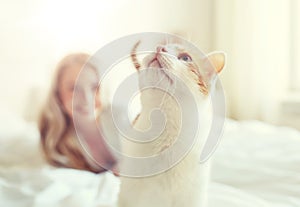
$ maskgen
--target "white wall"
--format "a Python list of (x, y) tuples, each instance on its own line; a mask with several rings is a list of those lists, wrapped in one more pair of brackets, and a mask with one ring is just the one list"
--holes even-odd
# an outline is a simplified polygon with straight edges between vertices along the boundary
[[(167, 0), (163, 1), (157, 0), (148, 1), (144, 0), (118, 0), (106, 1), (102, 0), (72, 1), (45, 0), (41, 1), (35, 0), (20, 1), (16, 0), (1, 2), (0, 11), (0, 43), (1, 47), (0, 54), (0, 93), (1, 97), (0, 110), (8, 110), (24, 116), (24, 111), (28, 103), (26, 99), (35, 101), (33, 96), (30, 97), (30, 88), (38, 86), (43, 89), (48, 85), (51, 78), (52, 71), (57, 61), (69, 52), (82, 51), (93, 53), (103, 45), (117, 38), (130, 33), (151, 31), (174, 32), (186, 36), (206, 52), (210, 52), (212, 36), (211, 28), (211, 0)], [(44, 89), (43, 93), (47, 93)]]
[(282, 124), (281, 119), (282, 115), (280, 109), (282, 103), (286, 98), (289, 92), (289, 81), (291, 65), (291, 27), (294, 27), (290, 23), (290, 1), (284, 0), (250, 0), (246, 1), (232, 0), (214, 0), (214, 8), (215, 12), (214, 25), (215, 36), (213, 42), (213, 47), (227, 51), (228, 55), (227, 70), (223, 73), (222, 78), (226, 91), (229, 115), (234, 118), (239, 119), (258, 119), (277, 124)]

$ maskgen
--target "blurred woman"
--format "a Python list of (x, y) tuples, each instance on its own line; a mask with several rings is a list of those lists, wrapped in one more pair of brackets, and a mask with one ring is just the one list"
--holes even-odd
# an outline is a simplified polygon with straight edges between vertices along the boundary
[[(46, 159), (51, 165), (91, 171), (92, 172), (99, 173), (113, 169), (116, 163), (115, 159), (108, 149), (97, 128), (94, 113), (101, 110), (101, 104), (99, 90), (99, 73), (96, 67), (87, 60), (91, 57), (84, 53), (71, 54), (63, 58), (58, 64), (52, 81), (52, 85), (46, 102), (40, 115), (39, 126), (41, 137), (42, 148), (45, 155)], [(77, 125), (75, 128), (73, 120), (76, 115)], [(78, 128), (80, 131), (80, 140), (78, 136)], [(74, 94), (77, 97), (74, 99)]]

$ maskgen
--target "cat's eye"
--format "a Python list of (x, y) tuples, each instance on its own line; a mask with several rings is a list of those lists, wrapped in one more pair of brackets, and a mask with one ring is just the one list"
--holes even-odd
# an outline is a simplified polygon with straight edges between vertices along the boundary
[(191, 56), (185, 53), (180, 55), (179, 54), (178, 59), (186, 62), (191, 62), (192, 60)]

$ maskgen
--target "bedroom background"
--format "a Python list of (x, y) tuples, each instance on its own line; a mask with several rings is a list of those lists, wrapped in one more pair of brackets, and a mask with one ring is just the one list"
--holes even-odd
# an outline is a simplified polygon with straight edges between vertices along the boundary
[(0, 108), (0, 206), (13, 207), (80, 207), (84, 206), (93, 207), (116, 206), (120, 180), (110, 173), (96, 174), (84, 171), (49, 166), (43, 158), (40, 148), (40, 139), (35, 120), (41, 104), (45, 99), (53, 71), (57, 62), (68, 53), (81, 51), (93, 54), (106, 43), (128, 34), (151, 31), (175, 33), (181, 35), (195, 44), (206, 53), (216, 50), (224, 50), (227, 54), (227, 66), (220, 76), (226, 96), (227, 118), (221, 142), (212, 158), (211, 182), (208, 190), (210, 207), (300, 207), (300, 131), (284, 126), (300, 127), (300, 0), (154, 0), (150, 1), (142, 0), (67, 0), (63, 1), (53, 0), (0, 1), (0, 3), (0, 93), (1, 97)]
[(300, 55), (300, 43), (299, 39), (300, 23), (299, 19), (300, 3), (296, 0), (221, 0), (157, 1), (120, 0), (108, 1), (64, 1), (32, 0), (20, 1), (15, 0), (1, 2), (0, 13), (1, 29), (0, 38), (1, 52), (0, 50), (1, 111), (13, 113), (32, 121), (36, 116), (38, 107), (45, 94), (54, 67), (58, 60), (69, 52), (82, 51), (94, 53), (105, 44), (119, 37), (136, 32), (155, 31), (167, 32), (179, 34), (188, 39), (205, 52), (216, 50), (224, 50), (227, 54), (227, 64), (226, 71), (220, 75), (225, 89), (227, 100), (227, 113), (228, 117), (239, 120), (256, 119), (279, 125), (287, 125), (300, 128), (300, 68), (298, 59)]

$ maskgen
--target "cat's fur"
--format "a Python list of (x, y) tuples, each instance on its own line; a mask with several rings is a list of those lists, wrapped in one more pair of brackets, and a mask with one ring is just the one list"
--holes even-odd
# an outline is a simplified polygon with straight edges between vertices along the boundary
[[(132, 56), (136, 69), (139, 70), (146, 67), (162, 67), (177, 76), (184, 81), (196, 100), (199, 113), (194, 116), (201, 116), (202, 128), (198, 131), (195, 143), (186, 156), (176, 165), (170, 169), (162, 173), (151, 176), (139, 178), (135, 178), (121, 177), (121, 189), (119, 199), (119, 207), (204, 207), (206, 204), (206, 194), (209, 177), (209, 162), (199, 163), (201, 151), (206, 140), (207, 135), (210, 128), (209, 97), (209, 91), (211, 87), (211, 82), (215, 74), (212, 70), (221, 71), (224, 65), (224, 57), (223, 53), (216, 53), (203, 57), (198, 57), (194, 55), (181, 45), (175, 44), (169, 44), (167, 45), (159, 46), (156, 53), (145, 58), (142, 65), (139, 64), (136, 55)], [(189, 101), (183, 102), (182, 106), (178, 106), (176, 100), (166, 93), (157, 89), (154, 88), (141, 91), (141, 96), (142, 110), (134, 125), (135, 129), (144, 130), (152, 126), (149, 120), (149, 115), (154, 108), (158, 108), (165, 113), (166, 123), (163, 131), (159, 138), (150, 143), (142, 144), (125, 143), (124, 150), (132, 156), (148, 156), (159, 153), (168, 148), (174, 143), (179, 133), (182, 119), (180, 112), (180, 107), (184, 110), (189, 110)], [(162, 84), (168, 84), (172, 87), (176, 87), (174, 83), (177, 80), (170, 76), (166, 73)], [(181, 95), (183, 101), (185, 98), (184, 90)], [(156, 78), (151, 76), (146, 78)], [(174, 90), (181, 90), (174, 88)], [(170, 159), (165, 157), (164, 159)]]

